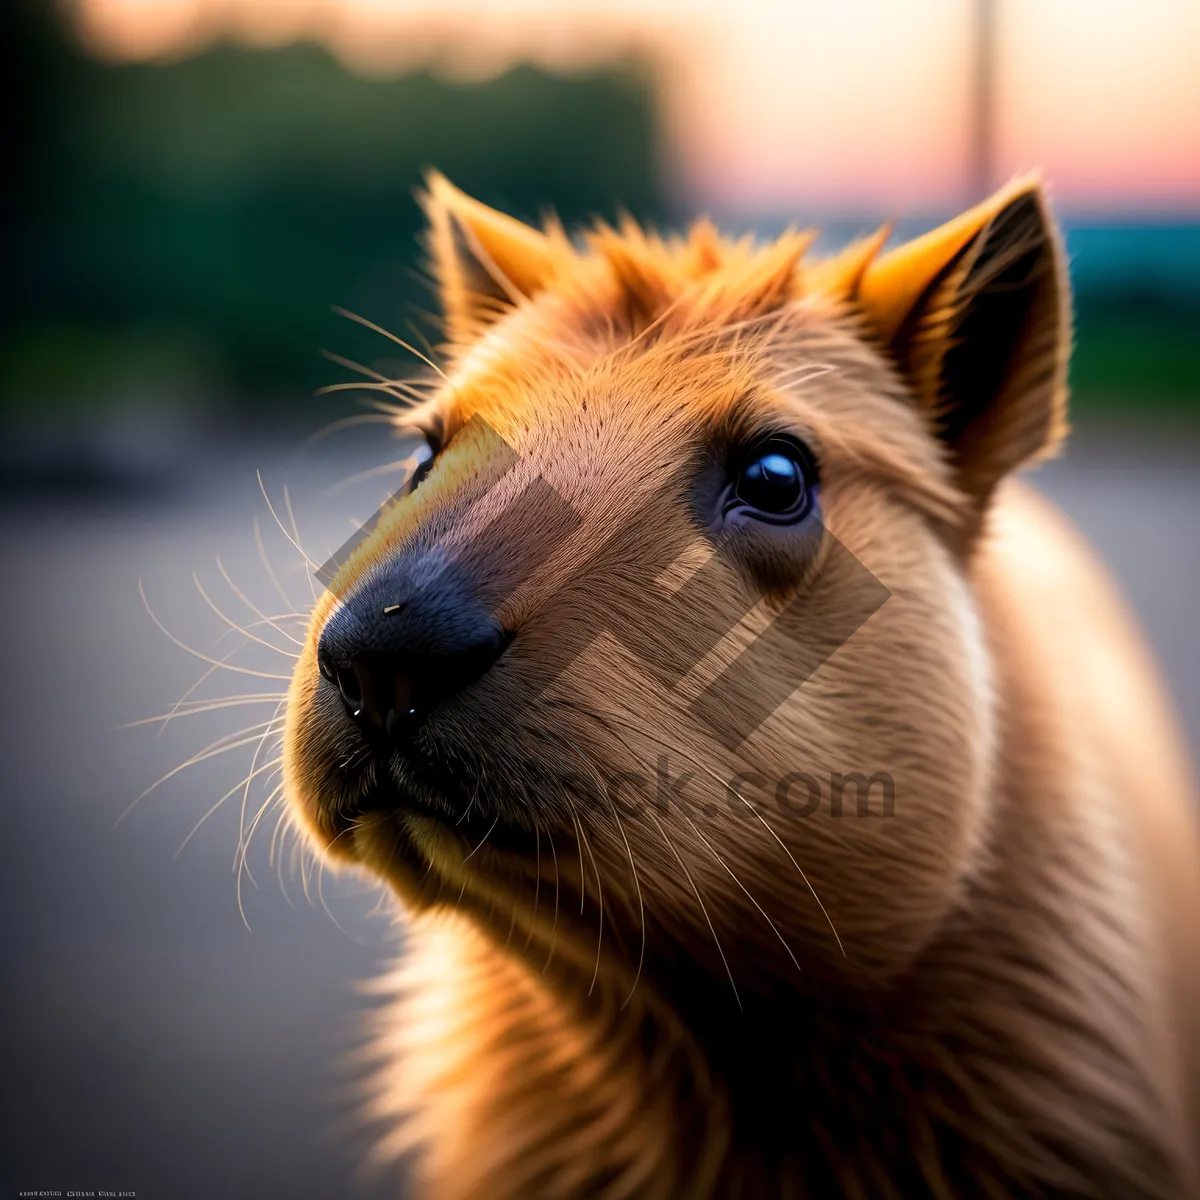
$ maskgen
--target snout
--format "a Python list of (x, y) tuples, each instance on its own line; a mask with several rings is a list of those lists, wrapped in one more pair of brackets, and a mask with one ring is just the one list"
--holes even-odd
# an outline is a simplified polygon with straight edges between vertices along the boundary
[(346, 713), (372, 745), (402, 750), (435, 711), (485, 676), (512, 640), (498, 620), (472, 596), (468, 583), (453, 565), (428, 556), (418, 559), (403, 558), (383, 564), (353, 590), (330, 617), (318, 642), (317, 662), (326, 687), (337, 690)]

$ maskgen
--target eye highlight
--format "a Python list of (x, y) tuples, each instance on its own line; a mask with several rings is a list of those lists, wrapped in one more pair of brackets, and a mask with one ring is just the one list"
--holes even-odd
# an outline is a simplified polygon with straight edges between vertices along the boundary
[(791, 525), (800, 522), (811, 512), (814, 505), (817, 480), (815, 464), (811, 452), (798, 439), (783, 435), (775, 435), (758, 442), (736, 460), (723, 496), (722, 515), (725, 519), (741, 517), (778, 525)]
[(432, 467), (440, 448), (428, 434), (423, 444), (418, 446), (413, 454), (416, 464), (404, 485), (404, 495), (412, 494), (428, 474)]

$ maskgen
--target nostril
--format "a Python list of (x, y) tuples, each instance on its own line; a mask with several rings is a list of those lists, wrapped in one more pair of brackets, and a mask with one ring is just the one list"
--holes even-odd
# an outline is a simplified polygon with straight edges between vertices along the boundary
[(443, 579), (444, 594), (423, 594), (420, 604), (404, 598), (404, 589), (385, 571), (377, 588), (366, 586), (333, 612), (319, 639), (316, 656), (323, 693), (331, 700), (335, 686), (346, 713), (378, 751), (385, 741), (400, 748), (413, 738), (437, 709), (471, 687), (504, 653), (513, 638), (494, 617)]
[(341, 667), (336, 669), (335, 674), (336, 681), (343, 699), (352, 716), (357, 717), (362, 713), (364, 705), (364, 691), (358, 670), (354, 667)]

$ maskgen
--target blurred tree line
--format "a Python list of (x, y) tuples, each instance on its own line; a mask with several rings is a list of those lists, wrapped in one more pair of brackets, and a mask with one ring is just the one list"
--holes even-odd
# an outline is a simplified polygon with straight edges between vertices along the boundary
[[(116, 65), (95, 61), (74, 44), (55, 0), (1, 0), (0, 5), (0, 121), (7, 122), (5, 179), (0, 198), (0, 405), (25, 412), (135, 400), (156, 406), (192, 399), (252, 408), (288, 403), (307, 421), (331, 411), (332, 400), (312, 401), (313, 388), (349, 375), (318, 357), (321, 347), (395, 373), (408, 370), (394, 347), (331, 314), (336, 303), (404, 336), (437, 340), (432, 295), (416, 271), (422, 217), (412, 195), (426, 167), (435, 166), (479, 198), (531, 220), (551, 206), (569, 224), (624, 208), (649, 221), (666, 220), (653, 78), (636, 64), (564, 79), (525, 66), (485, 83), (454, 83), (425, 72), (389, 79), (362, 78), (311, 43), (266, 51), (223, 46), (171, 63)], [(1076, 289), (1077, 348), (1072, 368), (1077, 404), (1147, 402), (1200, 408), (1200, 225), (1067, 227)]]
[(347, 374), (317, 357), (323, 347), (370, 363), (397, 351), (330, 313), (341, 304), (412, 340), (413, 321), (434, 342), (437, 328), (419, 315), (433, 310), (433, 297), (417, 272), (422, 217), (413, 195), (427, 166), (436, 166), (471, 194), (532, 220), (551, 207), (569, 223), (626, 207), (641, 218), (662, 218), (655, 106), (649, 75), (633, 65), (565, 79), (523, 66), (487, 83), (454, 83), (424, 72), (388, 79), (363, 78), (343, 68), (325, 49), (306, 43), (266, 52), (223, 45), (171, 64), (104, 65), (77, 49), (45, 0), (5, 0), (0, 7), (0, 101), (13, 124), (11, 177), (4, 191), (0, 253), (6, 286), (0, 299), (0, 390), (19, 405), (86, 403), (136, 389), (162, 396), (190, 391), (260, 403), (307, 397), (316, 385)]
[(1067, 222), (1066, 246), (1071, 266), (1075, 314), (1075, 347), (1072, 363), (1073, 402), (1077, 411), (1085, 407), (1141, 410), (1151, 406), (1195, 415), (1200, 412), (1200, 222), (1160, 219), (1152, 222)]

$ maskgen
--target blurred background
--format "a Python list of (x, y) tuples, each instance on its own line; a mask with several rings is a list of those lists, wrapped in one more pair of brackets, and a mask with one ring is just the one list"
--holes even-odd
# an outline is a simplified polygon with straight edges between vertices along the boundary
[[(730, 228), (771, 234), (789, 223), (821, 227), (826, 250), (891, 218), (902, 236), (928, 229), (1024, 169), (1042, 168), (1066, 230), (1077, 304), (1072, 449), (1037, 480), (1083, 528), (1124, 585), (1170, 678), (1193, 749), (1200, 747), (1200, 634), (1192, 615), (1200, 575), (1200, 5), (1191, 0), (744, 0), (52, 0), (6, 0), (0, 7), (0, 118), (6, 135), (0, 220), (0, 545), (11, 701), (0, 742), (8, 787), (4, 920), (3, 1075), (0, 1188), (126, 1188), (146, 1197), (395, 1195), (396, 1182), (354, 1176), (367, 1136), (350, 1121), (355, 1072), (345, 1065), (368, 1004), (354, 988), (378, 970), (401, 938), (366, 885), (280, 867), (291, 898), (275, 883), (268, 824), (234, 888), (233, 848), (276, 782), (264, 769), (178, 847), (219, 796), (269, 759), (269, 724), (274, 698), (126, 731), (117, 726), (167, 711), (207, 667), (157, 630), (142, 601), (187, 646), (267, 676), (287, 674), (289, 641), (260, 625), (279, 655), (227, 628), (271, 614), (298, 637), (310, 584), (292, 539), (321, 561), (396, 483), (383, 469), (399, 457), (354, 392), (317, 393), (355, 376), (340, 358), (392, 376), (420, 365), (332, 309), (346, 307), (420, 346), (438, 340), (431, 295), (419, 269), (417, 186), (430, 165), (479, 198), (531, 220), (552, 208), (570, 225), (622, 211), (667, 228), (705, 211)], [(278, 690), (280, 680), (216, 671), (187, 700)], [(172, 777), (113, 828), (142, 789), (224, 733), (229, 748)]]

